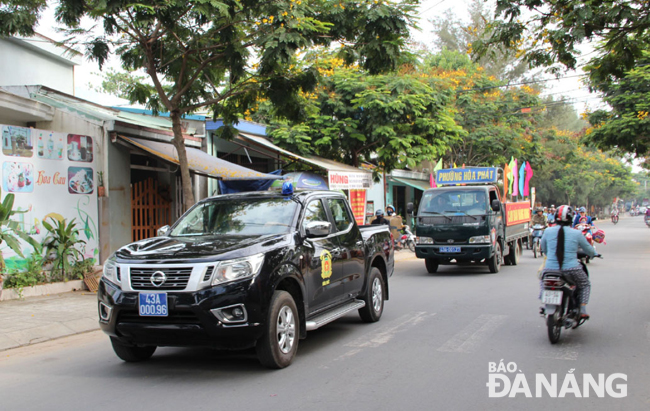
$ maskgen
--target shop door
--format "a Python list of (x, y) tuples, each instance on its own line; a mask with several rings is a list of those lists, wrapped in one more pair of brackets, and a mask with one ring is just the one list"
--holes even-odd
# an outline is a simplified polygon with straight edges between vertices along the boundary
[(171, 224), (171, 202), (160, 194), (158, 181), (152, 178), (149, 178), (132, 184), (132, 240), (137, 241), (156, 236), (157, 229), (163, 226)]

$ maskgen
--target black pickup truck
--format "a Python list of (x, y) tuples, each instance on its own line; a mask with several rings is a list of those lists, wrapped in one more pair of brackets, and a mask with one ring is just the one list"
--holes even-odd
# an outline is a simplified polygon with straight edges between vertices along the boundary
[(106, 261), (98, 292), (98, 306), (101, 329), (110, 336), (115, 353), (124, 361), (141, 361), (150, 358), (158, 346), (197, 346), (231, 349), (255, 348), (260, 362), (269, 368), (283, 368), (291, 363), (297, 351), (298, 340), (306, 337), (306, 333), (357, 309), (362, 320), (368, 322), (379, 321), (388, 295), (388, 280), (394, 269), (394, 250), (387, 226), (357, 226), (345, 196), (329, 191), (307, 191), (286, 195), (270, 192), (215, 196), (197, 203), (172, 226), (161, 228), (158, 237), (140, 241), (122, 247)]

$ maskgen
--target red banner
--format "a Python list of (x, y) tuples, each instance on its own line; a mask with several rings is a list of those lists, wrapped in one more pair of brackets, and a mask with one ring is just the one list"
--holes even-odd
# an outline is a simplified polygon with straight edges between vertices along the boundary
[(358, 225), (364, 225), (365, 218), (366, 196), (366, 190), (356, 190), (352, 189), (354, 190), (350, 190), (350, 204), (356, 221)]
[(530, 202), (518, 202), (514, 203), (505, 203), (506, 217), (506, 225), (509, 226), (519, 224), (526, 223), (530, 221), (531, 217)]

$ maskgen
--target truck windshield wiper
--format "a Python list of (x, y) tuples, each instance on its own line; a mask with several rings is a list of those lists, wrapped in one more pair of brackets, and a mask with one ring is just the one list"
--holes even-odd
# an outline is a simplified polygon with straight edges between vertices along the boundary
[(475, 216), (471, 215), (464, 211), (458, 210), (446, 210), (443, 212), (457, 213), (461, 213), (467, 216), (470, 216), (475, 220), (479, 219)]
[(432, 214), (441, 215), (446, 218), (450, 221), (452, 220), (452, 218), (441, 213), (433, 211), (423, 211), (422, 213)]

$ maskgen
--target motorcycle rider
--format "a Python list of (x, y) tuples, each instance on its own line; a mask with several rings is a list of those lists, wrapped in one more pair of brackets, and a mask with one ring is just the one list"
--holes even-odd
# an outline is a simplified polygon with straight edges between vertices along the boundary
[(644, 218), (644, 220), (647, 224), (648, 219), (650, 219), (650, 207), (647, 207), (646, 210)]
[(592, 258), (595, 254), (595, 250), (578, 230), (567, 229), (572, 223), (574, 219), (574, 213), (573, 208), (567, 205), (562, 205), (557, 209), (555, 220), (558, 225), (545, 230), (541, 240), (542, 251), (547, 257), (544, 264), (543, 272), (552, 271), (561, 271), (563, 276), (578, 286), (576, 297), (580, 305), (580, 317), (586, 319), (590, 317), (585, 310), (589, 300), (591, 286), (587, 274), (583, 269), (577, 258), (577, 253), (579, 248)]
[(537, 208), (534, 215), (532, 216), (530, 224), (531, 227), (535, 225), (542, 225), (546, 228), (548, 225), (548, 220), (546, 216), (544, 215), (543, 210), (542, 208)]
[(371, 225), (389, 225), (389, 221), (388, 220), (384, 218), (384, 214), (383, 210), (379, 209), (375, 212), (376, 217), (371, 223)]
[(586, 214), (586, 208), (584, 207), (580, 207), (579, 210), (579, 214), (575, 216), (571, 227), (574, 229), (576, 225), (581, 224), (586, 224), (590, 226), (591, 227), (593, 227), (592, 217), (587, 215)]
[(556, 213), (555, 205), (552, 204), (549, 209), (549, 211), (547, 215), (547, 220), (548, 224), (553, 224), (555, 219), (555, 211)]

